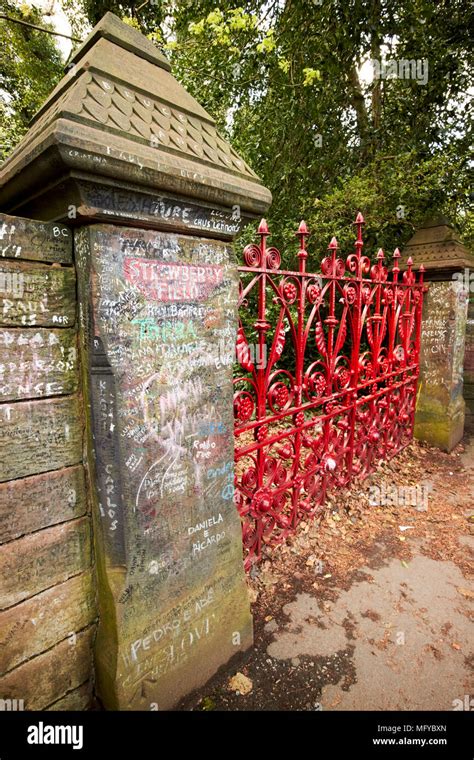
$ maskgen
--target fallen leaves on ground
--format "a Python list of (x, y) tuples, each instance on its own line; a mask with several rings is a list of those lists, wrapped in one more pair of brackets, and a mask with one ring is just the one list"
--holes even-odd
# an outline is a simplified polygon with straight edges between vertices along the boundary
[[(434, 559), (450, 559), (458, 565), (467, 577), (473, 577), (473, 569), (468, 564), (465, 550), (458, 540), (461, 532), (473, 532), (470, 486), (462, 462), (464, 447), (460, 443), (450, 455), (413, 440), (410, 445), (390, 461), (382, 462), (376, 471), (365, 480), (330, 495), (321, 516), (313, 520), (303, 520), (285, 542), (277, 546), (265, 548), (262, 561), (255, 566), (249, 583), (252, 603), (260, 590), (263, 596), (276, 587), (280, 593), (289, 587), (288, 580), (306, 579), (310, 572), (314, 576), (307, 585), (315, 590), (324, 578), (342, 587), (351, 573), (363, 567), (372, 548), (379, 541), (389, 542), (405, 568), (409, 568), (413, 541), (422, 553)], [(420, 487), (429, 485), (427, 510), (401, 504), (374, 506), (371, 502), (371, 487), (378, 486), (388, 490), (392, 487)], [(453, 492), (453, 477), (456, 477), (456, 487)]]
[(248, 694), (252, 691), (253, 685), (252, 681), (246, 676), (243, 673), (239, 672), (230, 679), (228, 685), (229, 690), (234, 692), (238, 692), (240, 695), (244, 695)]

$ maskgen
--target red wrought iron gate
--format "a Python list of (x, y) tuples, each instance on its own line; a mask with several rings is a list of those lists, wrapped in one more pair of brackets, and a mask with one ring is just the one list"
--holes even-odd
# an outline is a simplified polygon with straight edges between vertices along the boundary
[(258, 229), (259, 244), (248, 245), (243, 252), (245, 265), (240, 267), (239, 325), (236, 352), (242, 373), (234, 379), (235, 449), (235, 498), (242, 520), (247, 569), (260, 558), (264, 544), (279, 542), (302, 520), (322, 512), (326, 494), (370, 473), (382, 458), (391, 458), (412, 439), (419, 361), (423, 284), (423, 266), (417, 281), (409, 259), (406, 272), (400, 273), (397, 248), (390, 273), (384, 265), (384, 252), (379, 249), (374, 265), (363, 253), (362, 214), (356, 218), (357, 237), (355, 252), (341, 259), (336, 238), (332, 239), (319, 273), (306, 272), (308, 231), (303, 221), (296, 233), (300, 240), (298, 271), (281, 270), (281, 255), (275, 247), (267, 247), (268, 226), (263, 219)]

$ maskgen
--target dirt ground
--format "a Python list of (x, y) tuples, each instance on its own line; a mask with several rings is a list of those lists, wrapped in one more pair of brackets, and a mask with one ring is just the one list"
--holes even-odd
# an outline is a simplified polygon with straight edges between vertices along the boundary
[(360, 485), (332, 497), (323, 520), (300, 525), (297, 535), (270, 552), (247, 581), (254, 616), (255, 646), (242, 662), (216, 677), (181, 707), (188, 710), (431, 710), (474, 709), (473, 653), (474, 543), (474, 438), (467, 436), (450, 455), (415, 442)]

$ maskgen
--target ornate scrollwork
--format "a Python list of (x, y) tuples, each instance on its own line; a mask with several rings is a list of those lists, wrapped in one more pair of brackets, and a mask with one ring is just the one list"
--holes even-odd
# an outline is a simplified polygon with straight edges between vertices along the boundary
[(276, 270), (280, 268), (281, 262), (281, 255), (277, 248), (272, 247), (267, 250), (266, 261), (266, 266), (270, 269)]
[(261, 266), (261, 251), (259, 247), (255, 244), (249, 244), (244, 248), (243, 255), (246, 266), (256, 268)]
[[(355, 222), (357, 233), (354, 253), (340, 259), (337, 242), (334, 237), (321, 264), (321, 274), (306, 271), (309, 259), (305, 243), (309, 233), (303, 221), (299, 227), (298, 271), (280, 273), (281, 253), (265, 244), (270, 231), (263, 219), (259, 227), (260, 243), (245, 246), (241, 278), (247, 278), (239, 293), (241, 324), (237, 337), (237, 353), (240, 366), (247, 376), (237, 376), (234, 406), (236, 437), (235, 504), (241, 516), (247, 569), (260, 558), (265, 545), (278, 543), (303, 520), (323, 514), (326, 494), (347, 486), (354, 478), (368, 475), (381, 459), (391, 457), (410, 441), (413, 426), (420, 342), (419, 338), (424, 287), (422, 273), (418, 282), (409, 260), (407, 271), (400, 275), (397, 250), (391, 272), (384, 264), (384, 253), (379, 250), (374, 265), (362, 252), (363, 216), (359, 214)], [(256, 362), (247, 337), (254, 328), (260, 347), (266, 348), (267, 363)], [(245, 319), (245, 310), (256, 303), (253, 317)]]

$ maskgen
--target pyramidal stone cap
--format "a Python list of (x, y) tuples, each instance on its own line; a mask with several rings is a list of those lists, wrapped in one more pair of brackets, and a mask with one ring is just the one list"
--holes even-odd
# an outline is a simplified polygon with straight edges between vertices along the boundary
[(404, 269), (409, 258), (413, 258), (413, 270), (417, 270), (423, 264), (429, 277), (441, 278), (446, 274), (466, 268), (474, 268), (474, 256), (461, 241), (453, 224), (442, 214), (428, 219), (416, 231), (403, 250), (399, 265)]
[[(168, 60), (146, 37), (108, 12), (75, 53), (70, 68), (33, 119), (32, 126), (0, 169), (0, 210), (46, 220), (60, 220), (71, 223), (90, 219), (107, 221), (141, 219), (147, 227), (167, 227), (165, 211), (174, 200), (193, 199), (202, 207), (221, 211), (224, 218), (234, 208), (234, 217), (253, 218), (265, 212), (271, 202), (271, 193), (260, 182), (256, 174), (217, 131), (214, 120), (172, 75)], [(235, 234), (237, 225), (227, 224), (223, 234)], [(155, 210), (159, 198), (162, 202), (161, 213)]]

